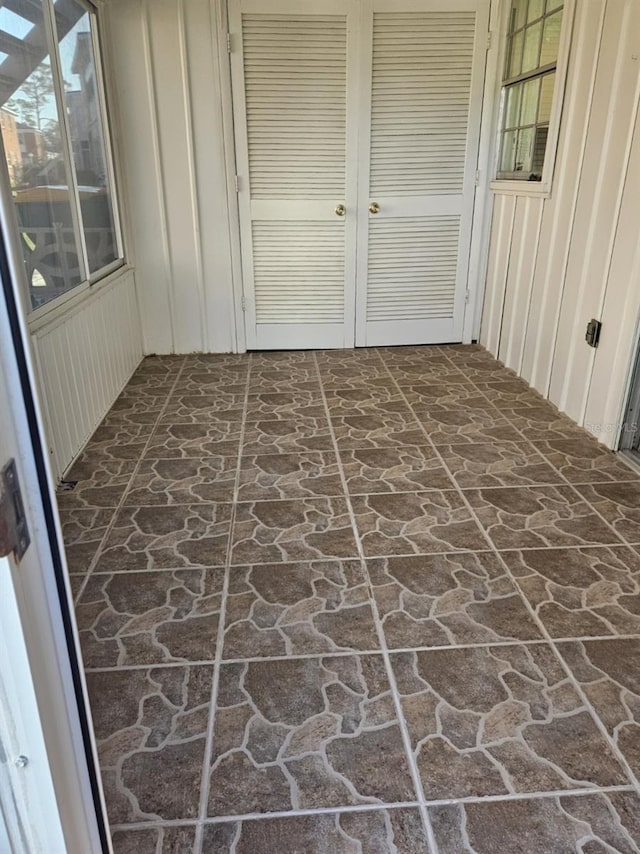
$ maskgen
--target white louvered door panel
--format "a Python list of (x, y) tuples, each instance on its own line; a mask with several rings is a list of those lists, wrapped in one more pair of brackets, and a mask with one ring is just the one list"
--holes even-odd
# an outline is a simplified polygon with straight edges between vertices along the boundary
[[(231, 0), (229, 9), (232, 46), (232, 68), (247, 339), (249, 348), (260, 349), (354, 346), (357, 162), (355, 92), (350, 68), (357, 51), (356, 0)], [(335, 215), (338, 205), (346, 206), (346, 216)]]
[[(360, 173), (356, 344), (363, 346), (460, 341), (462, 337), (474, 201), (489, 5), (488, 0), (371, 0), (371, 15), (364, 15), (363, 41), (371, 47), (361, 58), (363, 79), (370, 83), (362, 88), (367, 95), (360, 107), (361, 141), (359, 153)], [(379, 213), (367, 213), (371, 202), (378, 202)]]

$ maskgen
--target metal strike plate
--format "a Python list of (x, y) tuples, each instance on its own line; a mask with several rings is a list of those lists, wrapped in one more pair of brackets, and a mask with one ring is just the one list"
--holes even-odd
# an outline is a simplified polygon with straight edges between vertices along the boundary
[(4, 557), (13, 553), (18, 562), (23, 557), (30, 543), (30, 538), (15, 461), (11, 459), (2, 469), (0, 477), (0, 557)]

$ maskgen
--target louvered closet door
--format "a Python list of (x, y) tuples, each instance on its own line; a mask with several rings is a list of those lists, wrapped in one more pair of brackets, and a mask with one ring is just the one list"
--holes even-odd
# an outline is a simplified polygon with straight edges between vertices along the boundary
[[(231, 0), (229, 7), (232, 70), (247, 342), (249, 349), (351, 347), (354, 343), (357, 133), (351, 65), (355, 53), (357, 0)], [(346, 215), (336, 215), (337, 206), (345, 206)]]
[[(489, 7), (488, 0), (372, 0), (370, 15), (364, 15), (363, 38), (371, 50), (361, 58), (363, 78), (371, 83), (363, 88), (372, 100), (361, 106), (361, 125), (357, 308), (357, 344), (363, 346), (462, 341), (474, 200)], [(368, 213), (370, 203), (379, 205), (379, 213)]]

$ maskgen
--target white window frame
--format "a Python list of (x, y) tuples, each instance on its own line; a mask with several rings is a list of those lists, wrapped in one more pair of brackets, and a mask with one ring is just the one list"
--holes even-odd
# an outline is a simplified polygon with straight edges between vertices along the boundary
[[(575, 12), (575, 0), (564, 0), (563, 16), (556, 68), (556, 77), (541, 181), (531, 181), (524, 179), (510, 179), (494, 178), (490, 183), (490, 189), (495, 193), (509, 195), (547, 197), (551, 194), (565, 93), (570, 54), (570, 48)], [(506, 100), (506, 88), (503, 84), (505, 63), (508, 43), (510, 0), (501, 0), (500, 14), (498, 70), (496, 97), (499, 103), (498, 118), (494, 134), (494, 149), (492, 161), (492, 175), (497, 175), (499, 168), (500, 145)]]
[[(91, 40), (96, 79), (96, 95), (102, 128), (107, 184), (112, 211), (117, 257), (114, 261), (94, 272), (88, 274), (88, 257), (84, 233), (80, 219), (80, 199), (71, 144), (71, 139), (60, 60), (60, 51), (55, 22), (54, 0), (37, 0), (42, 3), (44, 22), (62, 143), (62, 155), (70, 184), (70, 203), (76, 243), (78, 250), (83, 277), (78, 284), (41, 306), (32, 309), (28, 281), (23, 300), (29, 326), (52, 312), (56, 313), (71, 300), (74, 304), (81, 295), (88, 296), (88, 292), (98, 284), (108, 281), (113, 273), (126, 265), (126, 261), (111, 132), (111, 123), (109, 119), (105, 79), (99, 31), (100, 25), (98, 8), (88, 0), (74, 0), (77, 4), (85, 9), (90, 15)], [(3, 145), (0, 150), (2, 156), (2, 180), (9, 181)], [(13, 217), (17, 227), (17, 219)]]

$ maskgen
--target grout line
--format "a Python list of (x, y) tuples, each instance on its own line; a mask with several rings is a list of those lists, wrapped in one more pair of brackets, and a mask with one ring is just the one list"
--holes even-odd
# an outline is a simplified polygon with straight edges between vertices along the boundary
[[(388, 650), (386, 646), (386, 640), (366, 563), (364, 551), (362, 546), (342, 461), (340, 457), (337, 441), (330, 417), (330, 412), (316, 355), (314, 357), (320, 384), (323, 401), (335, 452), (338, 460), (338, 465), (352, 528), (363, 571), (367, 580), (370, 603), (396, 713), (398, 723), (414, 789), (419, 801), (419, 807), (424, 828), (429, 847), (433, 854), (438, 854), (438, 848), (428, 812), (424, 803), (424, 793), (420, 776), (413, 750)], [(383, 359), (377, 354), (381, 364)]]
[(74, 604), (76, 606), (98, 561), (112, 531), (119, 513), (123, 507), (126, 494), (132, 483), (141, 465), (142, 461), (157, 427), (159, 420), (166, 408), (172, 392), (177, 386), (183, 371), (186, 357), (182, 357), (182, 361), (171, 384), (171, 390), (162, 408), (158, 411), (158, 415), (150, 432), (146, 442), (136, 462), (126, 487), (107, 527), (94, 556), (91, 561), (84, 580), (74, 598)]
[[(373, 812), (401, 809), (419, 809), (420, 805), (416, 800), (403, 802), (361, 804), (336, 807), (301, 809), (293, 809), (289, 811), (277, 811), (265, 813), (251, 813), (212, 817), (201, 820), (164, 820), (113, 825), (111, 830), (137, 830), (188, 826), (193, 827), (247, 821), (268, 821), (274, 819)], [(579, 788), (568, 790), (555, 790), (458, 798), (454, 799), (434, 799), (425, 802), (427, 807), (451, 806), (459, 804), (477, 804), (537, 800), (551, 798), (580, 797), (611, 794), (621, 792), (634, 792), (632, 785), (603, 787)]]
[[(137, 664), (114, 665), (99, 667), (86, 667), (85, 672), (110, 672), (126, 670), (145, 670), (155, 668), (214, 666), (217, 662), (225, 665), (310, 659), (325, 659), (346, 657), (379, 656), (383, 654), (381, 647), (373, 649), (357, 649), (322, 651), (307, 653), (296, 653), (280, 655), (239, 658), (229, 658), (176, 661), (160, 661)], [(486, 641), (488, 642), (414, 646), (398, 648), (387, 648), (388, 655), (393, 656), (416, 652), (434, 652), (467, 649), (483, 649), (501, 647), (549, 645), (549, 641), (546, 637), (538, 638)], [(591, 636), (552, 637), (552, 642), (558, 644), (619, 640), (633, 640), (640, 639), (640, 633), (615, 634)]]
[[(225, 570), (219, 617), (214, 674), (213, 679), (204, 756), (200, 788), (199, 817), (201, 821), (206, 819), (210, 789), (210, 768), (213, 751), (213, 737), (216, 706), (218, 695), (222, 654), (224, 639), (224, 628), (226, 616), (226, 605), (228, 596), (229, 574), (240, 476), (243, 444), (246, 421), (247, 402), (249, 390), (252, 365), (252, 357), (249, 353), (247, 375), (245, 385), (243, 415), (240, 431), (234, 488), (233, 500), (226, 555)], [(194, 854), (200, 854), (202, 848), (203, 834), (202, 826), (198, 825), (194, 846)]]
[[(610, 735), (606, 727), (589, 700), (582, 686), (565, 660), (557, 646), (558, 641), (553, 638), (525, 595), (520, 585), (519, 580), (511, 571), (498, 550), (496, 549), (496, 554), (518, 589), (532, 617), (547, 640), (555, 656), (592, 719), (597, 728), (604, 737), (612, 752), (638, 794), (640, 794), (640, 783), (615, 740)], [(581, 498), (610, 528), (614, 530), (599, 512), (571, 486), (564, 476), (559, 472), (567, 486), (571, 487), (573, 492)], [(486, 400), (490, 399), (481, 392)]]

